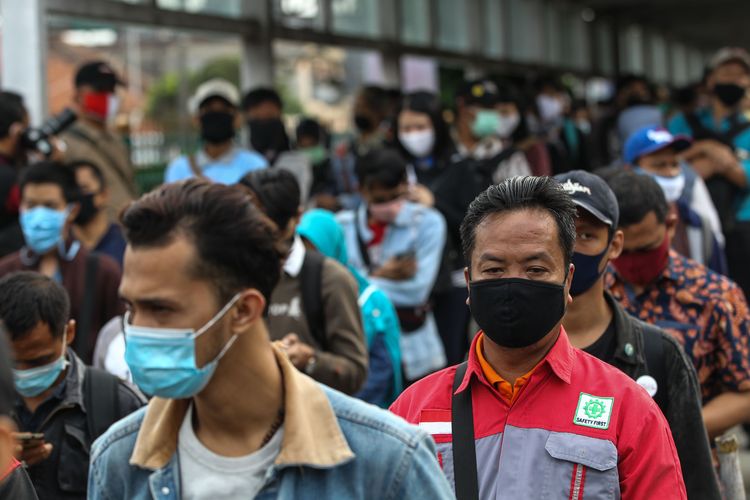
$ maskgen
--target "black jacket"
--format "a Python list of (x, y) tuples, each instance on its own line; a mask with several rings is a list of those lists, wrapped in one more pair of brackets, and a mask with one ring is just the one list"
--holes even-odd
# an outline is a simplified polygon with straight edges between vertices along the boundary
[(15, 468), (6, 475), (0, 482), (0, 500), (38, 500), (36, 493), (25, 470), (21, 465), (16, 463)]
[[(84, 378), (88, 372), (85, 366), (72, 350), (68, 348), (67, 357), (69, 364), (62, 396), (36, 428), (24, 428), (18, 416), (23, 401), (19, 399), (16, 404), (16, 419), (20, 430), (24, 432), (43, 432), (45, 441), (54, 445), (50, 457), (38, 464), (28, 468), (28, 473), (40, 499), (51, 499), (62, 500), (86, 498), (89, 463), (89, 451), (95, 437), (90, 435), (86, 411), (86, 399), (84, 395)], [(145, 404), (144, 398), (124, 382), (120, 381), (118, 385), (117, 404), (118, 420), (128, 415)]]
[[(604, 360), (622, 371), (635, 380), (644, 375), (654, 375), (657, 371), (663, 373), (666, 387), (658, 387), (654, 398), (668, 421), (677, 450), (689, 499), (720, 500), (721, 496), (713, 465), (709, 442), (703, 421), (700, 391), (695, 369), (678, 342), (661, 329), (630, 316), (609, 293), (605, 293), (606, 299), (614, 313), (614, 327), (617, 346), (613, 358)], [(661, 340), (662, 368), (648, 367), (644, 336), (658, 336)], [(648, 430), (644, 430), (644, 438), (648, 437)]]

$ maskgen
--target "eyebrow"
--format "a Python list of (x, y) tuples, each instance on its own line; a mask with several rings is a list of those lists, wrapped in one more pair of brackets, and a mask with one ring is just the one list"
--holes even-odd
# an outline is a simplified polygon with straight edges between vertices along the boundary
[[(526, 263), (539, 260), (548, 261), (553, 261), (552, 256), (547, 252), (539, 252), (524, 258), (522, 262)], [(500, 263), (506, 263), (508, 260), (498, 256), (490, 253), (484, 252), (486, 253), (481, 254), (479, 260), (482, 261), (488, 261)]]
[(150, 308), (159, 307), (176, 308), (179, 304), (175, 301), (169, 299), (161, 298), (145, 298), (130, 300), (120, 294), (120, 298), (129, 305), (137, 305), (140, 307)]

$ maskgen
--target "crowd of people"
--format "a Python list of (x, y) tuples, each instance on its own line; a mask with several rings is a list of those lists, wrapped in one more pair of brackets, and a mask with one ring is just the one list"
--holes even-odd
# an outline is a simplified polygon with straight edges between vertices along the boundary
[(299, 117), (291, 134), (280, 95), (272, 88), (252, 88), (243, 95), (230, 81), (214, 78), (200, 84), (187, 104), (201, 145), (167, 164), (162, 185), (138, 198), (126, 143), (110, 128), (122, 80), (105, 61), (87, 62), (74, 75), (76, 122), (49, 139), (45, 152), (29, 139), (29, 117), (19, 94), (0, 91), (0, 499), (241, 498), (659, 498), (722, 499), (713, 439), (750, 420), (750, 263), (750, 55), (740, 48), (724, 48), (709, 61), (703, 81), (664, 101), (643, 76), (622, 76), (610, 103), (593, 105), (577, 99), (554, 78), (541, 78), (528, 88), (486, 78), (462, 83), (449, 108), (431, 91), (400, 93), (372, 85), (361, 88), (352, 106), (352, 133), (340, 142), (314, 117)]

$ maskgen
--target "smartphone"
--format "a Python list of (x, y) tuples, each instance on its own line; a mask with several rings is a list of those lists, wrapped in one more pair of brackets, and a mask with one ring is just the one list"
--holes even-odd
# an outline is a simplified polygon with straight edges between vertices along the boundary
[(405, 260), (412, 259), (416, 258), (416, 251), (414, 250), (410, 250), (396, 255), (395, 258), (398, 260)]
[(38, 446), (44, 443), (44, 433), (39, 433), (23, 432), (21, 433), (16, 433), (15, 436), (16, 440), (21, 444), (23, 448), (33, 448)]

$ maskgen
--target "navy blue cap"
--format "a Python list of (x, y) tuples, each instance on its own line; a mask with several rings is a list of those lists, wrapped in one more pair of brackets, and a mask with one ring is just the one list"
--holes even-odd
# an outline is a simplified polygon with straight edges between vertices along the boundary
[(667, 148), (671, 148), (677, 152), (687, 149), (691, 144), (691, 140), (686, 136), (674, 136), (667, 130), (661, 127), (649, 126), (640, 129), (633, 133), (626, 141), (624, 146), (623, 155), (625, 162), (632, 165), (641, 157)]
[(575, 204), (593, 215), (596, 219), (609, 226), (612, 230), (616, 229), (619, 221), (619, 206), (615, 195), (609, 186), (601, 177), (582, 170), (575, 170), (562, 174), (556, 175), (554, 178), (571, 197)]

